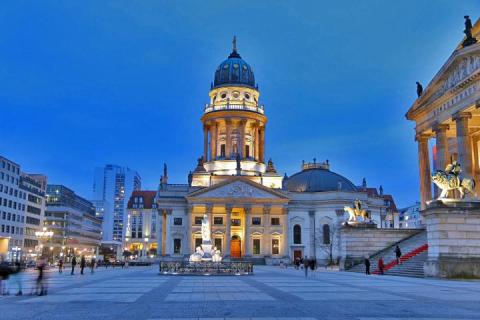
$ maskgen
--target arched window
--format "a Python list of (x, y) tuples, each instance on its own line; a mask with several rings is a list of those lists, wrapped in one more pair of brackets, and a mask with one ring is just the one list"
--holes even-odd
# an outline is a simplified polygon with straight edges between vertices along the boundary
[(328, 224), (324, 224), (323, 227), (323, 243), (326, 244), (330, 244), (331, 241), (330, 236), (330, 226)]
[(293, 231), (293, 236), (294, 244), (301, 244), (301, 228), (298, 224), (294, 226)]

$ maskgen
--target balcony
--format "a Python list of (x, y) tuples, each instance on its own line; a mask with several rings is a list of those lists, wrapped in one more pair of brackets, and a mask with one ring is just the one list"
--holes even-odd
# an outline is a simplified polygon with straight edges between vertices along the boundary
[(233, 110), (249, 111), (264, 114), (264, 106), (262, 105), (254, 105), (246, 104), (245, 102), (241, 103), (231, 103), (227, 102), (226, 104), (219, 105), (211, 104), (207, 104), (205, 105), (204, 114), (216, 111)]

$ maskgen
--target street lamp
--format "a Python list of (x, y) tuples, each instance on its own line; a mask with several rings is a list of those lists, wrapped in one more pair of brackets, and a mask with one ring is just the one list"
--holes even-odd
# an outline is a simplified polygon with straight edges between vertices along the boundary
[[(43, 227), (42, 231), (37, 231), (36, 230), (35, 235), (40, 241), (41, 242), (47, 242), (52, 238), (54, 234), (53, 231), (48, 231), (46, 227)], [(50, 251), (53, 251), (53, 247), (51, 247)], [(43, 252), (43, 246), (41, 243), (42, 250)]]

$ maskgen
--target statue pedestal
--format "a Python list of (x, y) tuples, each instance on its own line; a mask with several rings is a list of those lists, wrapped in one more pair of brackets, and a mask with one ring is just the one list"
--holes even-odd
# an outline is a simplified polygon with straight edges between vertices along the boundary
[(445, 278), (480, 278), (480, 202), (473, 200), (454, 200), (446, 199), (432, 201), (428, 204), (426, 209), (422, 211), (427, 229), (428, 241), (428, 258), (424, 265), (424, 271), (426, 276)]

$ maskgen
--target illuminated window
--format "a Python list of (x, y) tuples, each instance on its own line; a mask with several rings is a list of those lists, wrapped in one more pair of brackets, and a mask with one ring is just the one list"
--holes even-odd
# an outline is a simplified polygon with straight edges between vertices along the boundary
[(280, 218), (271, 218), (271, 225), (280, 225)]
[(275, 254), (279, 254), (279, 239), (272, 239), (272, 254), (277, 255)]
[(253, 254), (258, 254), (256, 255), (260, 254), (260, 239), (253, 239)]

